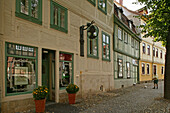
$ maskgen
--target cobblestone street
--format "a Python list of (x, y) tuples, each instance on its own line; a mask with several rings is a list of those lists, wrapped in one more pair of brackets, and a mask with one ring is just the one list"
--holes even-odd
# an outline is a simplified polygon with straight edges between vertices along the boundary
[(164, 88), (163, 85), (163, 81), (159, 83), (159, 88), (157, 89), (152, 89), (153, 87), (153, 83), (148, 83), (138, 84), (135, 86), (133, 86), (126, 88), (119, 89), (107, 92), (100, 92), (96, 94), (92, 94), (87, 97), (87, 98), (79, 100), (76, 100), (76, 104), (72, 105), (67, 104), (69, 103), (63, 104), (55, 104), (47, 105), (46, 108), (46, 113), (53, 113), (51, 112), (58, 113), (170, 113), (170, 101), (163, 99), (163, 92)]

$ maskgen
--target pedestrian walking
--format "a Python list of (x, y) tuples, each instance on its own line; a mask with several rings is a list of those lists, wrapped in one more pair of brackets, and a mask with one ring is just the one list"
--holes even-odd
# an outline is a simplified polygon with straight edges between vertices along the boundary
[(154, 81), (154, 85), (153, 89), (157, 88), (158, 90), (158, 77), (156, 76), (154, 76), (152, 80)]

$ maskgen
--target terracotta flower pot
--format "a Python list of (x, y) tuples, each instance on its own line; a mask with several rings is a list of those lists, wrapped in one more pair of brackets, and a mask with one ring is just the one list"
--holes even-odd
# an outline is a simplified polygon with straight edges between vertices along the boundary
[(75, 104), (75, 101), (76, 93), (74, 94), (68, 94), (69, 102), (69, 104)]
[(45, 109), (45, 107), (46, 99), (41, 99), (43, 100), (34, 100), (35, 102), (36, 113), (44, 113)]

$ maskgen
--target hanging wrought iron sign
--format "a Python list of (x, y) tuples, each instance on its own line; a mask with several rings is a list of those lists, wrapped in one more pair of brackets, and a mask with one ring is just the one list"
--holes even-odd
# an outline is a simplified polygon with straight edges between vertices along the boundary
[(99, 31), (97, 26), (93, 25), (91, 25), (87, 31), (88, 37), (91, 39), (95, 39), (98, 35), (98, 31)]
[(95, 39), (98, 35), (98, 33), (99, 31), (97, 26), (96, 26), (92, 24), (96, 22), (92, 21), (91, 23), (87, 23), (87, 25), (84, 25), (80, 26), (80, 56), (84, 57), (84, 30), (87, 30), (88, 37), (91, 39)]

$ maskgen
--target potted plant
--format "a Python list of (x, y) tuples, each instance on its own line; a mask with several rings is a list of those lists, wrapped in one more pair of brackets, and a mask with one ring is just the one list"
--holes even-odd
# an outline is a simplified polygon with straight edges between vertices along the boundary
[(75, 100), (76, 94), (79, 90), (79, 87), (77, 85), (73, 84), (69, 84), (66, 88), (66, 92), (67, 90), (69, 100), (69, 104), (75, 104)]
[(44, 112), (45, 110), (45, 106), (46, 98), (48, 94), (48, 88), (45, 86), (39, 86), (39, 87), (34, 89), (33, 92), (33, 96), (35, 103), (36, 112)]

